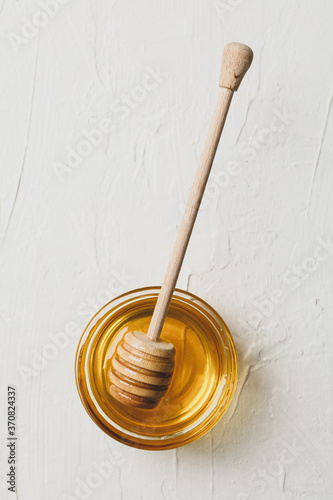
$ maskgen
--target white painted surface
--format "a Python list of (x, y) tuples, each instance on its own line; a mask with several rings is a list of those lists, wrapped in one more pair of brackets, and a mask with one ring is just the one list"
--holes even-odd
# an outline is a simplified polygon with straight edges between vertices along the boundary
[[(223, 500), (282, 499), (323, 500), (332, 498), (332, 367), (333, 175), (332, 50), (332, 3), (327, 0), (267, 2), (263, 0), (215, 2), (211, 0), (68, 1), (52, 18), (36, 16), (41, 2), (3, 0), (0, 9), (1, 204), (0, 223), (1, 240), (0, 303), (1, 347), (1, 428), (0, 498), (15, 497), (6, 491), (6, 385), (15, 383), (18, 393), (18, 499), (46, 500), (76, 498), (104, 499)], [(178, 285), (206, 299), (223, 316), (234, 334), (240, 357), (240, 379), (234, 403), (223, 420), (202, 440), (178, 450), (154, 453), (127, 448), (105, 436), (87, 416), (77, 396), (72, 368), (78, 337), (94, 310), (117, 293), (141, 286), (160, 284), (216, 100), (222, 47), (231, 40), (247, 43), (255, 50), (255, 61), (233, 102), (202, 211), (199, 217)], [(57, 178), (55, 162), (64, 163), (68, 148), (77, 148), (85, 133), (99, 126), (117, 100), (130, 93), (142, 96), (136, 86), (155, 82), (147, 75), (158, 67), (163, 74), (142, 101), (115, 113), (117, 124), (76, 168)], [(55, 357), (36, 371), (36, 360), (46, 346)], [(26, 20), (45, 23), (45, 27), (32, 31)], [(77, 489), (81, 481), (95, 486), (84, 494)], [(107, 461), (112, 467), (96, 474), (95, 466)], [(19, 39), (23, 25), (30, 39)], [(53, 347), (62, 339), (65, 348)], [(283, 123), (273, 118), (283, 113)], [(233, 176), (224, 174), (234, 166)]]

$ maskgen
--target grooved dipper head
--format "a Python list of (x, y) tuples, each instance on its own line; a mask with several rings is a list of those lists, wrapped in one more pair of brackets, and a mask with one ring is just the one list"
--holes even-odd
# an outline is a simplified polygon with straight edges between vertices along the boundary
[(143, 409), (150, 409), (155, 407), (166, 393), (173, 373), (174, 367), (175, 348), (172, 343), (164, 341), (151, 341), (144, 333), (133, 331), (127, 333), (117, 347), (114, 355), (111, 360), (111, 367), (107, 375), (109, 384), (108, 388), (111, 395), (120, 402), (131, 406)]

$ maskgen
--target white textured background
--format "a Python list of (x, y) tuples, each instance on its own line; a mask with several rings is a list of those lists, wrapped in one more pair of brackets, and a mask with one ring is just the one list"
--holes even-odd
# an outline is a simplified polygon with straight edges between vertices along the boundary
[[(270, 499), (324, 500), (332, 498), (332, 398), (333, 146), (332, 82), (333, 6), (329, 0), (270, 0), (163, 0), (80, 0), (50, 0), (57, 13), (40, 16), (42, 2), (2, 0), (0, 8), (0, 123), (1, 143), (0, 226), (1, 268), (0, 315), (1, 343), (0, 498), (16, 497), (6, 491), (6, 386), (15, 383), (18, 394), (18, 500), (118, 499), (123, 500), (247, 500)], [(152, 453), (127, 448), (103, 434), (86, 415), (76, 392), (73, 370), (74, 355), (80, 334), (92, 314), (109, 299), (126, 290), (161, 283), (216, 100), (222, 47), (231, 40), (249, 44), (255, 52), (255, 61), (233, 101), (208, 188), (178, 285), (206, 299), (224, 318), (233, 333), (240, 355), (240, 376), (236, 399), (223, 420), (204, 438), (179, 450)], [(115, 129), (102, 135), (86, 157), (76, 157), (76, 166), (68, 168), (68, 151), (82, 148), (85, 133), (97, 128), (109, 114)], [(95, 470), (104, 462), (104, 478)], [(155, 81), (147, 75), (159, 71)]]

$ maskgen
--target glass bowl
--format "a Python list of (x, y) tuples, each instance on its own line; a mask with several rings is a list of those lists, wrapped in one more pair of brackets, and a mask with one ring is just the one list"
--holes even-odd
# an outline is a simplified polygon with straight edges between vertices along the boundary
[(176, 348), (175, 369), (168, 391), (156, 408), (149, 410), (143, 410), (129, 407), (118, 402), (108, 392), (107, 374), (110, 367), (110, 360), (118, 343), (128, 330), (137, 330), (147, 332), (160, 287), (148, 287), (131, 291), (114, 299), (103, 307), (91, 320), (82, 335), (77, 350), (75, 364), (76, 383), (81, 400), (88, 414), (101, 429), (116, 440), (133, 447), (149, 450), (158, 450), (175, 448), (194, 441), (210, 430), (224, 414), (230, 403), (236, 387), (238, 368), (236, 348), (228, 328), (220, 316), (203, 300), (188, 292), (176, 288), (171, 301), (161, 337), (172, 342)]

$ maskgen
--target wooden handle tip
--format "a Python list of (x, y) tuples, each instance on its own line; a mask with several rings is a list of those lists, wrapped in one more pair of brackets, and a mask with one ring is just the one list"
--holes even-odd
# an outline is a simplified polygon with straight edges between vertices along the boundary
[(251, 65), (253, 58), (253, 52), (251, 48), (241, 43), (233, 42), (225, 46), (222, 57), (222, 68), (219, 86), (222, 87), (231, 89), (233, 91), (237, 91), (241, 82), (247, 71)]

